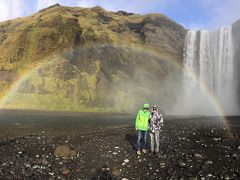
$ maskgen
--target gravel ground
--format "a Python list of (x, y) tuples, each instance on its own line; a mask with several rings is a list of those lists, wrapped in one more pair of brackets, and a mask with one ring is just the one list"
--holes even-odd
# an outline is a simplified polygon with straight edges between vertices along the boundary
[[(240, 122), (238, 117), (228, 117), (228, 128), (221, 123), (218, 117), (202, 117), (182, 118), (166, 117), (164, 127), (161, 132), (160, 153), (156, 155), (148, 153), (137, 156), (135, 151), (136, 133), (133, 125), (134, 119), (129, 120), (111, 124), (97, 123), (99, 126), (92, 124), (76, 123), (71, 117), (63, 126), (59, 120), (59, 126), (55, 125), (53, 128), (53, 121), (45, 122), (43, 126), (40, 122), (38, 129), (38, 123), (33, 121), (27, 128), (26, 123), (27, 120), (18, 121), (12, 120), (12, 125), (1, 119), (0, 122), (1, 131), (0, 140), (0, 178), (3, 179), (125, 179), (213, 179), (240, 179), (240, 142), (238, 138), (239, 134)], [(77, 153), (72, 157), (57, 157), (54, 153), (56, 148), (64, 144)], [(48, 113), (45, 118), (49, 117)]]

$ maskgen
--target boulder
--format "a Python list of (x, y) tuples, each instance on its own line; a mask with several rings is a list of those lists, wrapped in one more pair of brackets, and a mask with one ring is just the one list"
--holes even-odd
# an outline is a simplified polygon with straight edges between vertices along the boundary
[(54, 155), (57, 157), (71, 157), (76, 156), (77, 153), (68, 146), (66, 145), (59, 145), (61, 146), (57, 146), (57, 148), (55, 150)]

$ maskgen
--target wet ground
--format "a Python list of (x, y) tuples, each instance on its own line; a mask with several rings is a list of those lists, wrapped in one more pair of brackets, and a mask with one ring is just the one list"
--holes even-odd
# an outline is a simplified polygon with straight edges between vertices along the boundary
[[(98, 114), (58, 113), (31, 111), (20, 111), (0, 110), (0, 179), (235, 179), (240, 179), (240, 142), (238, 138), (240, 131), (240, 117), (228, 117), (228, 126), (222, 121), (220, 117), (166, 117), (164, 127), (161, 133), (160, 152), (157, 156), (149, 153), (137, 156), (134, 149), (134, 145), (136, 140), (136, 133), (134, 129), (134, 117), (130, 115), (111, 114)], [(76, 156), (68, 158), (54, 156), (54, 150), (60, 145), (66, 145), (76, 152)]]

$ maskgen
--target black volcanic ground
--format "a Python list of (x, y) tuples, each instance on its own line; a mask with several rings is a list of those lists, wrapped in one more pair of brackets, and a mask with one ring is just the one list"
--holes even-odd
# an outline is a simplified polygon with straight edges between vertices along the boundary
[[(148, 154), (137, 157), (133, 148), (136, 138), (136, 133), (134, 129), (134, 117), (129, 115), (112, 115), (108, 114), (104, 115), (95, 115), (72, 113), (58, 113), (31, 111), (18, 111), (0, 110), (0, 179), (7, 179), (234, 179), (240, 179), (240, 142), (238, 138), (240, 125), (239, 117), (228, 117), (230, 130), (220, 122), (218, 117), (188, 117), (183, 118), (179, 117), (165, 117), (165, 125), (161, 134), (161, 140), (160, 145), (161, 153), (157, 156)], [(67, 145), (75, 151), (77, 155), (71, 158), (59, 158), (54, 155), (54, 149), (60, 145)]]

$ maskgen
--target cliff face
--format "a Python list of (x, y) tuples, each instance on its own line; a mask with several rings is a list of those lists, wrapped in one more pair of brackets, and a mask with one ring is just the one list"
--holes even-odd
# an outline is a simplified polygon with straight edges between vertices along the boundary
[(110, 109), (119, 111), (131, 109), (145, 101), (159, 100), (169, 105), (165, 97), (172, 96), (180, 72), (176, 68), (174, 64), (182, 62), (182, 53), (185, 34), (185, 29), (162, 14), (140, 15), (123, 12), (109, 12), (99, 7), (89, 9), (66, 7), (54, 5), (30, 16), (0, 23), (0, 88), (2, 97), (7, 94), (13, 82), (20, 78), (24, 72), (29, 74), (18, 86), (12, 95), (2, 106), (6, 108), (22, 108), (60, 110), (95, 111)]

